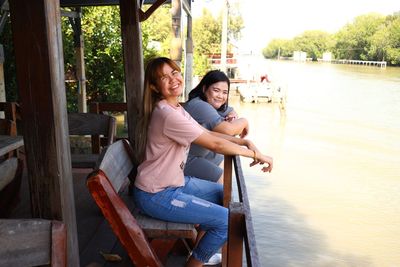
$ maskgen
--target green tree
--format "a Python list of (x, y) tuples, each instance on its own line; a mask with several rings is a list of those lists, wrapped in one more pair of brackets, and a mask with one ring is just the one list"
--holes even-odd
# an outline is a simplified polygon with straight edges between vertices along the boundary
[(278, 56), (285, 57), (289, 57), (293, 55), (294, 48), (293, 47), (293, 41), (285, 39), (272, 39), (274, 40), (270, 41), (268, 45), (263, 49), (262, 53), (265, 58), (277, 58)]
[[(144, 52), (144, 57), (146, 60), (152, 57), (159, 56), (170, 56), (170, 47), (172, 36), (171, 28), (172, 26), (171, 16), (170, 12), (171, 6), (170, 4), (165, 4), (160, 7), (145, 21), (141, 23), (142, 33), (142, 37)], [(154, 47), (154, 44), (160, 44), (160, 50)]]
[[(212, 54), (217, 54), (221, 53), (221, 43), (222, 21), (221, 16), (217, 19), (212, 16), (211, 12), (204, 8), (203, 11), (202, 16), (193, 21), (194, 58), (194, 75), (204, 75), (205, 72), (210, 69), (209, 58)], [(235, 13), (231, 8), (228, 23), (228, 37), (231, 42), (240, 38), (240, 33), (243, 26), (243, 20), (239, 13)], [(229, 44), (227, 49), (230, 49)]]
[(293, 48), (299, 51), (303, 51), (307, 53), (307, 57), (311, 57), (314, 62), (319, 58), (322, 58), (322, 54), (327, 51), (331, 50), (333, 41), (331, 35), (328, 33), (321, 31), (313, 30), (315, 31), (306, 31), (302, 34), (294, 38), (293, 42)]
[[(87, 81), (86, 85), (87, 99), (89, 101), (110, 102), (114, 101), (119, 102), (123, 100), (123, 74), (122, 51), (119, 8), (116, 6), (108, 6), (104, 7), (88, 7), (82, 8), (82, 30), (84, 37), (85, 68)], [(67, 74), (70, 73), (74, 76), (76, 67), (74, 51), (73, 34), (72, 28), (67, 18), (63, 18), (63, 31), (64, 59)], [(67, 91), (68, 109), (76, 111), (77, 97), (77, 83), (67, 83), (66, 86)]]
[(369, 54), (370, 59), (377, 60), (387, 61), (391, 65), (400, 65), (400, 15), (399, 13), (392, 16), (387, 16), (385, 22), (382, 26), (381, 29), (374, 34), (371, 39), (371, 46), (368, 54)]
[(220, 52), (221, 34), (221, 24), (212, 16), (211, 12), (206, 9), (203, 9), (202, 16), (193, 22), (193, 29), (194, 51), (194, 56), (195, 66), (194, 70), (195, 74), (202, 75), (205, 71), (203, 67), (208, 68), (208, 56), (211, 54)]
[(362, 15), (355, 18), (353, 23), (350, 23), (343, 27), (335, 36), (336, 40), (336, 44), (334, 53), (337, 58), (343, 59), (366, 60), (370, 59), (368, 54), (371, 47), (372, 38), (375, 33), (380, 30), (385, 19), (385, 17), (379, 14), (371, 13), (372, 14)]

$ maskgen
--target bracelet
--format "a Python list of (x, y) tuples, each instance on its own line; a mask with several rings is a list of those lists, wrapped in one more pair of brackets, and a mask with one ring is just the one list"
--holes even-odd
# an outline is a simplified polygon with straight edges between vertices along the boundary
[(257, 161), (257, 154), (255, 150), (253, 150), (253, 160), (256, 161)]

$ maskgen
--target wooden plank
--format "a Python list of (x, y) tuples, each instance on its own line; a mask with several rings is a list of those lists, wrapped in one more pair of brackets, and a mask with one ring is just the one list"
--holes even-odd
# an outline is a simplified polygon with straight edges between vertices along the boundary
[(0, 111), (4, 111), (5, 118), (11, 120), (15, 122), (17, 121), (17, 108), (18, 104), (15, 102), (0, 102)]
[(242, 169), (241, 165), (240, 156), (235, 156), (233, 160), (236, 175), (239, 194), (239, 199), (243, 205), (245, 230), (244, 232), (245, 246), (246, 254), (247, 266), (257, 267), (261, 266), (259, 260), (258, 251), (256, 243), (256, 239), (253, 226), (250, 206), (247, 191)]
[[(66, 7), (83, 6), (91, 6), (118, 5), (120, 1), (118, 0), (61, 0), (60, 3), (62, 7)], [(158, 0), (143, 0), (145, 1), (141, 1), (145, 4), (152, 4), (156, 2)], [(166, 3), (170, 3), (172, 1), (168, 0), (166, 2)]]
[(12, 158), (5, 160), (6, 161), (0, 163), (0, 175), (1, 173), (0, 180), (0, 190), (2, 190), (4, 188), (13, 180), (17, 170), (18, 165), (18, 161), (17, 158)]
[(71, 154), (71, 160), (73, 168), (95, 168), (96, 165), (99, 158), (99, 154)]
[(115, 120), (115, 118), (111, 116), (101, 114), (87, 113), (68, 113), (68, 119), (69, 135), (91, 135), (96, 134), (101, 135), (108, 136), (109, 130), (109, 120)]
[(229, 210), (229, 225), (228, 234), (227, 257), (227, 266), (232, 267), (241, 267), (242, 265), (243, 248), (244, 224), (244, 215), (243, 208), (241, 203), (231, 203)]
[(171, 1), (172, 5), (171, 7), (172, 25), (172, 37), (170, 51), (170, 58), (176, 62), (179, 67), (181, 67), (182, 55), (182, 35), (181, 31), (182, 19), (182, 4), (181, 0), (173, 0)]
[(89, 104), (90, 110), (90, 112), (95, 113), (103, 113), (104, 111), (113, 112), (126, 112), (127, 110), (127, 104), (123, 102), (93, 102)]
[(60, 10), (59, 1), (47, 0), (18, 0), (20, 1), (9, 1), (16, 61), (17, 79), (22, 110), (23, 130), (28, 172), (31, 194), (32, 212), (34, 217), (61, 220), (67, 225), (68, 259), (68, 266), (79, 267), (78, 245), (71, 168), (70, 149), (68, 136), (63, 53), (62, 43)]
[(100, 251), (104, 253), (112, 253), (113, 249), (118, 241), (117, 238), (110, 227), (108, 222), (103, 218), (99, 224), (91, 226), (96, 230), (92, 238), (85, 246), (85, 250), (84, 248), (80, 255), (80, 260), (81, 266), (87, 266), (90, 264), (97, 263), (101, 266), (105, 264), (105, 259), (101, 256)]
[(127, 151), (124, 144), (127, 140), (119, 140), (111, 146), (107, 147), (104, 153), (102, 153), (99, 163), (101, 165), (97, 168), (100, 169), (105, 173), (117, 193), (122, 189), (123, 185), (127, 183), (127, 178), (131, 172), (134, 167), (131, 156)]
[(229, 207), (229, 204), (231, 200), (232, 194), (232, 156), (229, 156), (225, 155), (224, 160), (224, 185), (223, 202), (223, 206), (227, 208)]
[(24, 142), (22, 136), (18, 136), (0, 135), (0, 156), (7, 154), (9, 152), (19, 148), (23, 146), (24, 144)]
[(38, 219), (32, 220), (0, 220), (0, 266), (35, 266), (49, 264), (51, 256), (51, 221)]
[[(112, 116), (102, 114), (90, 113), (69, 113), (68, 117), (69, 135), (91, 135), (92, 147), (92, 154), (97, 154), (97, 158), (99, 156), (101, 149), (99, 139), (101, 135), (107, 138), (106, 145), (110, 145), (114, 141), (116, 132), (116, 119)], [(95, 156), (82, 156), (83, 162), (79, 162), (79, 156), (72, 155), (72, 166), (75, 168), (92, 168), (96, 165), (97, 159)], [(90, 162), (88, 161), (94, 159)]]
[(63, 267), (67, 266), (66, 261), (67, 261), (66, 248), (67, 250), (66, 233), (66, 228), (64, 224), (58, 221), (52, 221), (52, 229), (51, 234), (52, 232), (51, 247), (51, 266), (54, 267)]
[(22, 160), (14, 157), (6, 160), (0, 164), (0, 218), (8, 218), (11, 214), (18, 204), (20, 200), (20, 194), (22, 175), (23, 164)]

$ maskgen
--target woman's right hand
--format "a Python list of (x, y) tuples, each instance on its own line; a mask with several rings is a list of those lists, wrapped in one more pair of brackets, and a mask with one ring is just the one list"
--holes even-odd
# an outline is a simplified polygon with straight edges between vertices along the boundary
[(225, 117), (225, 121), (231, 122), (236, 119), (238, 118), (238, 114), (233, 110)]

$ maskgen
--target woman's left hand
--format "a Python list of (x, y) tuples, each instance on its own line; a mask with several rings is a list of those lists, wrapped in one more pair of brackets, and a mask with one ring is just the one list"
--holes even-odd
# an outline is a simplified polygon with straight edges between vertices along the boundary
[(260, 153), (261, 154), (257, 154), (257, 158), (251, 164), (250, 162), (250, 167), (254, 166), (254, 165), (258, 164), (262, 165), (266, 163), (269, 166), (263, 166), (261, 170), (264, 172), (271, 172), (273, 167), (273, 158), (262, 154)]

